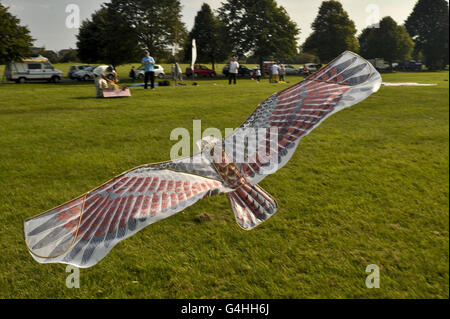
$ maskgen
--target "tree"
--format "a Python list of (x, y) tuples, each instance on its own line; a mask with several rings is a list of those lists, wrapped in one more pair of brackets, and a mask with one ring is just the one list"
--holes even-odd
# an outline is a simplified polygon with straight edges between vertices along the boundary
[(31, 36), (28, 28), (24, 26), (20, 26), (20, 20), (8, 12), (8, 8), (4, 6), (0, 2), (0, 64), (4, 64), (13, 61), (19, 60), (29, 54), (34, 40)]
[(222, 61), (230, 55), (231, 49), (228, 43), (228, 39), (226, 38), (225, 25), (216, 17), (215, 17), (209, 5), (204, 3), (196, 16), (194, 25), (188, 37), (188, 40), (185, 46), (185, 60), (187, 61), (191, 60), (191, 53), (192, 55), (191, 45), (192, 41), (195, 37), (197, 46), (197, 59), (201, 62), (212, 62), (212, 68), (215, 69), (215, 62)]
[(59, 57), (58, 61), (59, 63), (76, 62), (80, 62), (80, 59), (79, 59), (77, 50), (73, 49), (67, 49), (69, 50), (65, 50), (64, 49), (65, 53)]
[(173, 45), (183, 46), (187, 35), (187, 31), (181, 19), (181, 5), (179, 0), (112, 0), (111, 3), (106, 3), (105, 6), (115, 12), (119, 13), (127, 22), (129, 26), (133, 28), (137, 36), (140, 46), (149, 50), (154, 56), (163, 55), (167, 55)]
[(361, 55), (367, 58), (373, 59), (374, 58), (383, 58), (391, 64), (395, 61), (398, 61), (410, 59), (414, 48), (414, 43), (404, 26), (400, 26), (390, 17), (385, 17), (380, 22), (378, 28), (374, 27), (369, 27), (363, 30), (363, 31), (359, 37)]
[(78, 57), (83, 61), (89, 63), (96, 63), (101, 62), (117, 66), (136, 59), (139, 50), (137, 37), (134, 30), (122, 16), (122, 15), (106, 7), (104, 7), (91, 15), (92, 21), (88, 20), (83, 21), (77, 36)]
[(443, 0), (419, 0), (414, 7), (413, 11), (407, 19), (405, 25), (409, 33), (416, 43), (416, 53), (421, 52), (424, 56), (426, 65), (431, 69), (440, 69), (449, 63), (449, 7), (447, 1)]
[(283, 59), (297, 54), (297, 43), (296, 38), (300, 31), (296, 23), (292, 21), (286, 11), (282, 6), (278, 6), (274, 0), (227, 0), (219, 10), (219, 18), (224, 24), (229, 41), (235, 54), (240, 55), (249, 54), (257, 58), (261, 67), (264, 59)]
[(51, 50), (43, 50), (40, 54), (46, 58), (52, 63), (57, 63), (58, 61), (58, 54)]
[(354, 23), (349, 17), (347, 13), (343, 8), (341, 3), (337, 1), (323, 1), (320, 7), (318, 15), (312, 25), (313, 33), (307, 38), (302, 47), (304, 52), (311, 53), (318, 56), (322, 62), (328, 62), (344, 51), (348, 50), (358, 52), (359, 48), (358, 40), (355, 35), (357, 31)]

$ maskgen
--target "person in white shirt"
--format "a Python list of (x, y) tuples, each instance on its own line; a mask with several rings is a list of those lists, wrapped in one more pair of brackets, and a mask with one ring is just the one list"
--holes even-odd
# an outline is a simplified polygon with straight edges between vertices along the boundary
[(255, 72), (255, 76), (258, 83), (260, 83), (261, 75), (261, 71), (259, 66), (257, 66)]
[[(95, 76), (96, 94), (97, 98), (99, 98), (103, 97), (103, 89), (106, 89), (114, 87), (114, 82), (116, 82), (118, 77), (116, 72), (113, 67), (114, 66), (100, 65), (93, 70), (94, 78)], [(111, 75), (114, 77), (114, 81), (110, 80), (107, 75)]]
[(280, 67), (276, 64), (276, 63), (272, 65), (272, 83), (277, 83), (278, 81)]
[(237, 81), (238, 72), (239, 68), (239, 64), (237, 61), (236, 57), (232, 57), (232, 61), (230, 62), (229, 73), (229, 84), (230, 86), (232, 82), (232, 80), (235, 85)]

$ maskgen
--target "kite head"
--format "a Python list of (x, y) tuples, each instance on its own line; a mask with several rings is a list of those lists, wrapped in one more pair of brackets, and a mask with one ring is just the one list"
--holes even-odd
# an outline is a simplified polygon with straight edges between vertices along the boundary
[(216, 156), (220, 156), (222, 153), (222, 140), (217, 138), (213, 136), (206, 136), (201, 140), (197, 141), (196, 145), (200, 150), (203, 153), (212, 161), (214, 161), (215, 157)]

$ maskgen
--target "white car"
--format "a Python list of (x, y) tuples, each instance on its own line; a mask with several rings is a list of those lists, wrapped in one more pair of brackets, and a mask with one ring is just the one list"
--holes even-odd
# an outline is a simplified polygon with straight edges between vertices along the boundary
[(75, 72), (72, 76), (73, 78), (78, 80), (79, 81), (87, 81), (94, 80), (94, 76), (93, 71), (96, 67), (97, 66), (90, 66), (82, 70)]
[(28, 58), (24, 59), (20, 62), (12, 62), (6, 65), (5, 70), (5, 77), (10, 81), (14, 81), (18, 83), (24, 83), (28, 81), (39, 80), (43, 80), (50, 81), (55, 83), (60, 82), (63, 76), (63, 72), (54, 68), (48, 61), (49, 60), (41, 56), (40, 56), (35, 58)]
[(291, 65), (285, 65), (285, 74), (288, 75), (298, 75), (300, 70), (295, 67)]
[[(156, 65), (155, 63), (154, 68), (155, 77), (156, 77), (160, 79), (163, 79), (165, 76), (164, 68), (160, 65)], [(142, 80), (144, 79), (145, 75), (145, 70), (143, 65), (136, 70), (136, 78)]]

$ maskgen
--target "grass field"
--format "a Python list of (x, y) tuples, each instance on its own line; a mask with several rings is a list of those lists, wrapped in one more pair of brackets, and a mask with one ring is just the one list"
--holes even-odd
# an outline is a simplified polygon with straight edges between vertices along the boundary
[[(302, 140), (296, 153), (287, 166), (260, 184), (277, 199), (280, 207), (277, 214), (257, 229), (246, 233), (237, 226), (227, 199), (223, 196), (206, 199), (172, 217), (152, 225), (116, 246), (109, 255), (93, 268), (81, 270), (80, 289), (66, 289), (66, 264), (36, 264), (26, 249), (22, 233), (22, 220), (67, 201), (101, 184), (119, 173), (142, 164), (168, 160), (170, 147), (177, 142), (169, 139), (172, 129), (182, 126), (192, 131), (192, 119), (201, 119), (203, 129), (210, 127), (226, 128), (239, 126), (257, 105), (271, 94), (301, 80), (290, 76), (288, 85), (242, 80), (235, 86), (228, 86), (224, 80), (202, 81), (199, 86), (162, 87), (152, 92), (133, 87), (131, 99), (97, 100), (93, 84), (66, 85), (44, 84), (0, 84), (0, 298), (381, 298), (449, 298), (449, 77), (448, 72), (411, 74), (399, 73), (383, 75), (385, 81), (437, 83), (434, 87), (385, 87), (365, 101), (332, 117)], [(366, 268), (370, 263), (380, 266), (380, 289), (366, 289)], [(199, 218), (206, 213), (210, 220)]]

